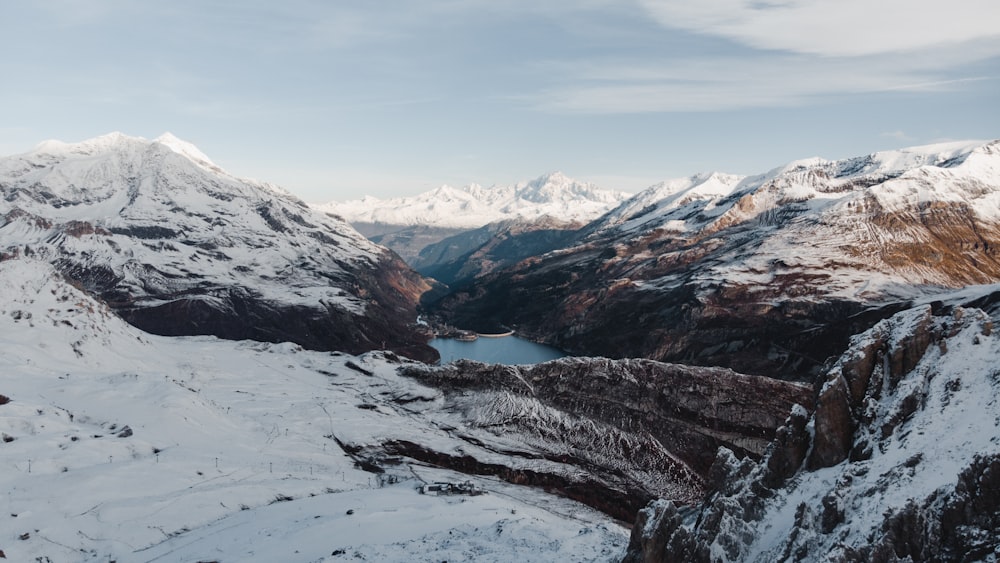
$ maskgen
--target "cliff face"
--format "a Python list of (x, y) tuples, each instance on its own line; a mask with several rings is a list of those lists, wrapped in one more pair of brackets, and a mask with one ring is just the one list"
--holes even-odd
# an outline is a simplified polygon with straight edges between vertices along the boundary
[(724, 366), (746, 373), (810, 381), (823, 373), (825, 361), (844, 352), (850, 337), (908, 306), (910, 300), (954, 288), (1000, 281), (1000, 145), (996, 142), (919, 148), (837, 161), (806, 160), (754, 177), (706, 175), (651, 188), (587, 227), (566, 248), (524, 260), (509, 269), (483, 276), (439, 303), (436, 309), (453, 325), (474, 329), (479, 325), (517, 326), (520, 332), (569, 351), (612, 357), (643, 357), (687, 364)]
[(816, 385), (816, 411), (811, 415), (803, 409), (793, 409), (760, 462), (737, 458), (722, 448), (712, 469), (707, 498), (692, 514), (664, 500), (652, 503), (639, 515), (626, 561), (811, 561), (823, 558), (833, 561), (971, 561), (1000, 556), (1000, 430), (1000, 382), (995, 363), (1000, 354), (1000, 343), (991, 318), (981, 311), (958, 308), (935, 316), (930, 306), (899, 313), (852, 340), (851, 347)]
[[(680, 366), (645, 360), (612, 360), (597, 358), (572, 358), (530, 366), (487, 365), (465, 360), (441, 367), (405, 367), (400, 373), (443, 391), (448, 400), (444, 411), (460, 413), (463, 425), (475, 443), (501, 443), (508, 452), (517, 446), (576, 467), (572, 473), (586, 474), (594, 492), (583, 500), (626, 520), (634, 517), (607, 510), (606, 498), (622, 498), (625, 506), (643, 498), (666, 497), (683, 504), (698, 502), (716, 450), (722, 445), (750, 458), (759, 458), (793, 404), (811, 406), (811, 391), (802, 385), (735, 373), (729, 370)], [(603, 489), (591, 485), (604, 482)]]

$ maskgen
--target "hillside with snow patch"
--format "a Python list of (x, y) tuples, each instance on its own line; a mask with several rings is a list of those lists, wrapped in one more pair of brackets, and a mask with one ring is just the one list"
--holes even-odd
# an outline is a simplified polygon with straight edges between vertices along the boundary
[(357, 352), (386, 347), (429, 360), (434, 355), (413, 328), (416, 300), (430, 286), (385, 248), (374, 245), (341, 220), (312, 209), (280, 188), (234, 176), (217, 167), (195, 147), (168, 134), (151, 141), (115, 133), (78, 143), (45, 142), (26, 154), (0, 158), (0, 254), (7, 256), (27, 255), (46, 260), (111, 306), (128, 321), (148, 331), (166, 335), (209, 334), (236, 339), (249, 338), (277, 342), (291, 340), (312, 348)]

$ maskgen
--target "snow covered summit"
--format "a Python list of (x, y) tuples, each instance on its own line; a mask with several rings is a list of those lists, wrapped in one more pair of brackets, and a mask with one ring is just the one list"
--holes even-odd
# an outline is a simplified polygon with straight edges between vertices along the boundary
[(473, 184), (458, 188), (445, 185), (416, 196), (383, 200), (371, 197), (345, 202), (332, 202), (314, 205), (316, 209), (340, 215), (352, 223), (374, 223), (404, 226), (422, 225), (440, 227), (474, 229), (497, 221), (515, 219), (534, 219), (546, 216), (568, 221), (588, 221), (596, 218), (625, 200), (629, 194), (599, 188), (593, 184), (577, 182), (558, 171), (532, 180), (506, 186), (485, 187)]
[(341, 220), (315, 210), (276, 186), (240, 178), (220, 169), (196, 147), (167, 133), (154, 141), (113, 133), (78, 143), (46, 142), (26, 153), (0, 159), (0, 252), (9, 255), (33, 255), (43, 259), (108, 303), (129, 322), (158, 334), (213, 334), (228, 338), (274, 341), (290, 340), (314, 348), (362, 351), (385, 346), (420, 355), (423, 340), (409, 328), (418, 296), (426, 287), (422, 279), (384, 248), (373, 244)]

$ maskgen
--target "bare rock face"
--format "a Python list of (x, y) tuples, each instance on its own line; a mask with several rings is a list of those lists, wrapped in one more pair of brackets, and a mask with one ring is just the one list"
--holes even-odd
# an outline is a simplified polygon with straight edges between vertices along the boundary
[(652, 503), (640, 512), (625, 561), (762, 561), (980, 561), (1000, 557), (1000, 400), (1000, 380), (995, 365), (1000, 349), (992, 319), (981, 311), (961, 308), (935, 315), (929, 306), (900, 313), (852, 339), (852, 346), (816, 385), (817, 407), (812, 415), (794, 408), (760, 462), (735, 457), (728, 450), (720, 449), (704, 502), (694, 511), (663, 500)]
[[(917, 326), (889, 346), (893, 335), (890, 324), (880, 325), (868, 333), (871, 338), (863, 345), (853, 348), (832, 371), (828, 373), (819, 391), (816, 403), (815, 434), (807, 466), (814, 469), (833, 466), (847, 459), (853, 448), (857, 450), (855, 457), (867, 456), (868, 443), (855, 444), (854, 439), (859, 423), (868, 422), (865, 412), (867, 398), (878, 398), (878, 393), (869, 395), (873, 385), (872, 378), (876, 373), (888, 374), (889, 384), (896, 385), (900, 377), (913, 369), (933, 341), (942, 337), (932, 325), (930, 309), (917, 322)], [(898, 420), (889, 420), (886, 424), (898, 423)], [(886, 435), (893, 429), (887, 428)]]
[[(645, 360), (610, 360), (602, 358), (566, 358), (532, 366), (489, 365), (464, 360), (440, 367), (405, 367), (400, 373), (442, 390), (455, 402), (448, 409), (465, 413), (465, 425), (489, 432), (493, 437), (478, 434), (475, 441), (518, 438), (550, 458), (575, 465), (595, 477), (562, 489), (576, 492), (574, 497), (620, 518), (618, 507), (660, 496), (688, 506), (700, 500), (718, 448), (723, 445), (744, 457), (759, 459), (794, 404), (804, 413), (811, 404), (811, 390), (799, 384), (739, 374), (726, 369), (690, 367)], [(486, 404), (476, 398), (497, 397)], [(594, 483), (606, 482), (603, 492)], [(621, 498), (609, 506), (608, 499)]]

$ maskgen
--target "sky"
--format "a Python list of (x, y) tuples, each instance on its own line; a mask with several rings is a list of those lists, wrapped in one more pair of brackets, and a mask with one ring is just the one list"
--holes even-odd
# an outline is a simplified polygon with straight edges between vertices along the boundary
[(555, 171), (607, 188), (635, 192), (660, 181), (711, 171), (752, 175), (806, 157), (840, 158), (949, 140), (1000, 138), (1000, 4), (997, 0), (561, 0), (282, 0), (136, 2), (129, 0), (48, 0), (0, 3), (0, 156), (26, 152), (43, 140), (80, 141), (113, 131), (152, 139), (167, 131), (192, 143), (232, 174), (275, 183), (310, 202), (413, 195), (443, 185), (507, 185)]

